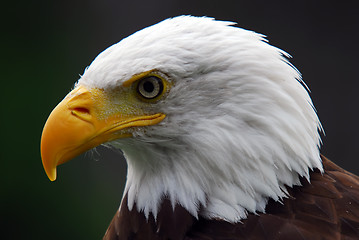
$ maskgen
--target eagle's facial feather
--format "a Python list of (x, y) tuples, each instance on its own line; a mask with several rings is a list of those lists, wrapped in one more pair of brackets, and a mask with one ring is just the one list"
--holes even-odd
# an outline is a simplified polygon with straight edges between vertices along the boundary
[(147, 105), (153, 112), (165, 114), (167, 118), (155, 125), (130, 129), (133, 137), (119, 139), (109, 143), (123, 151), (128, 164), (128, 173), (125, 191), (128, 196), (128, 206), (131, 210), (135, 202), (139, 211), (143, 211), (147, 217), (152, 214), (156, 217), (162, 198), (168, 197), (173, 205), (180, 204), (196, 217), (219, 218), (231, 222), (237, 222), (245, 218), (248, 212), (263, 212), (269, 198), (279, 201), (286, 196), (286, 187), (300, 184), (299, 177), (303, 176), (309, 179), (309, 170), (315, 168), (322, 169), (319, 151), (321, 126), (307, 91), (302, 85), (300, 73), (288, 62), (286, 53), (266, 43), (262, 35), (232, 26), (232, 23), (218, 21), (208, 18), (183, 16), (169, 19), (135, 33), (101, 53), (86, 70), (76, 85), (111, 92), (133, 77), (155, 69), (163, 74), (171, 83), (171, 87), (163, 98)]

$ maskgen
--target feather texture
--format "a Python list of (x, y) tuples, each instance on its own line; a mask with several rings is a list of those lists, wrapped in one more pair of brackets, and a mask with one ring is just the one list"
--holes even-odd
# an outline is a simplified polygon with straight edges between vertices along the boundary
[(114, 104), (118, 104), (116, 94), (126, 81), (145, 72), (154, 71), (160, 72), (172, 88), (157, 102), (134, 105), (146, 114), (163, 113), (167, 117), (156, 125), (126, 129), (132, 136), (107, 143), (123, 150), (128, 166), (127, 180), (122, 203), (107, 232), (104, 239), (328, 239), (358, 239), (359, 182), (357, 177), (341, 169), (320, 155), (320, 132), (322, 128), (307, 89), (297, 69), (289, 63), (287, 53), (268, 44), (263, 35), (232, 26), (231, 22), (216, 21), (210, 18), (180, 16), (165, 21), (137, 32), (109, 48), (99, 55), (87, 69), (77, 84), (102, 89)]
[(103, 240), (132, 239), (167, 239), (216, 240), (229, 239), (258, 240), (269, 239), (284, 240), (288, 239), (309, 240), (321, 239), (330, 240), (352, 240), (359, 239), (359, 177), (352, 174), (342, 169), (329, 160), (322, 156), (325, 173), (321, 174), (318, 170), (310, 173), (311, 184), (305, 178), (301, 179), (302, 185), (288, 190), (290, 197), (283, 200), (283, 204), (270, 199), (265, 213), (257, 214), (249, 214), (247, 219), (235, 224), (215, 219), (209, 220), (202, 218), (196, 219), (182, 207), (177, 204), (173, 210), (168, 199), (164, 199), (159, 210), (157, 223), (152, 216), (147, 221), (143, 212), (138, 212), (135, 208), (129, 211), (126, 205), (126, 196), (120, 209), (113, 219), (105, 235)]
[(286, 197), (286, 188), (298, 185), (300, 177), (309, 178), (309, 169), (322, 169), (319, 151), (321, 126), (307, 91), (303, 86), (299, 72), (288, 61), (285, 52), (268, 44), (260, 34), (232, 26), (231, 22), (216, 21), (210, 18), (202, 18), (187, 16), (182, 16), (167, 20), (137, 32), (107, 49), (97, 57), (85, 72), (77, 84), (92, 88), (100, 88), (115, 96), (114, 89), (120, 88), (122, 84), (133, 76), (155, 69), (163, 73), (172, 86), (166, 97), (155, 103), (141, 108), (151, 114), (159, 112), (166, 114), (166, 119), (156, 125), (143, 128), (129, 129), (134, 137), (121, 139), (110, 143), (124, 152), (128, 165), (127, 183), (125, 191), (128, 195), (128, 206), (131, 210), (134, 206), (148, 217), (152, 214), (156, 217), (162, 197), (167, 196), (173, 206), (178, 203), (196, 218), (200, 217), (222, 219), (234, 223), (246, 218), (248, 212), (256, 213), (263, 212), (269, 198), (279, 202)]

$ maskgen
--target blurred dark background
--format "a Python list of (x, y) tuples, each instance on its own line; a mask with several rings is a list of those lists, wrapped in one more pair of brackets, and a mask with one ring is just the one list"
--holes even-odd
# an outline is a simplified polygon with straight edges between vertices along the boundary
[(92, 154), (86, 154), (58, 168), (58, 181), (50, 182), (43, 171), (39, 149), (42, 128), (51, 110), (66, 94), (98, 53), (136, 31), (169, 17), (185, 14), (211, 16), (218, 19), (238, 22), (239, 26), (267, 35), (270, 43), (290, 53), (294, 58), (290, 61), (302, 72), (304, 80), (311, 89), (311, 94), (326, 133), (323, 137), (322, 153), (349, 171), (359, 174), (359, 140), (358, 111), (359, 95), (358, 68), (359, 18), (358, 9), (353, 1), (343, 1), (335, 4), (328, 1), (251, 1), (234, 0), (230, 1), (190, 0), (137, 0), (125, 1), (105, 0), (77, 1), (64, 0), (60, 1), (9, 1), (2, 3), (1, 26), (1, 129), (1, 158), (0, 177), (1, 183), (0, 218), (2, 230), (2, 239), (101, 239), (120, 202), (125, 181), (126, 165), (120, 154), (100, 147)]

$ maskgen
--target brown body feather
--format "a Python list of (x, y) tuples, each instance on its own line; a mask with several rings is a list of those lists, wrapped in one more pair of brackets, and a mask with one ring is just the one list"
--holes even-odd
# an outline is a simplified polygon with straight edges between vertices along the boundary
[(197, 239), (220, 240), (224, 239), (279, 240), (309, 240), (315, 239), (332, 240), (350, 240), (359, 239), (359, 177), (348, 172), (339, 167), (326, 158), (322, 156), (323, 165), (325, 170), (324, 174), (314, 170), (310, 175), (310, 184), (302, 178), (302, 186), (297, 186), (289, 190), (290, 197), (286, 199), (281, 203), (270, 200), (266, 208), (266, 213), (256, 215), (250, 214), (241, 223), (233, 224), (219, 220), (194, 219), (183, 207), (176, 205), (174, 211), (169, 200), (164, 198), (156, 222), (152, 215), (147, 220), (142, 212), (138, 212), (135, 205), (130, 212), (127, 206), (127, 196), (125, 196), (119, 210), (114, 217), (105, 235), (103, 240), (128, 239)]

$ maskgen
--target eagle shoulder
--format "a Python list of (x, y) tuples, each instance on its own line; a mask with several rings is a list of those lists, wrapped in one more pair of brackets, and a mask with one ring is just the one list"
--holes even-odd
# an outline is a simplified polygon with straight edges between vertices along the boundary
[(103, 240), (124, 239), (198, 239), (219, 239), (294, 239), (324, 239), (328, 240), (345, 239), (349, 240), (359, 239), (359, 177), (342, 169), (326, 158), (322, 156), (323, 165), (325, 170), (323, 174), (318, 171), (311, 172), (309, 183), (305, 178), (301, 179), (302, 186), (296, 186), (288, 190), (289, 196), (282, 203), (269, 200), (265, 213), (257, 214), (249, 214), (248, 218), (239, 223), (234, 224), (219, 220), (197, 219), (192, 216), (182, 207), (177, 205), (173, 208), (168, 198), (163, 200), (160, 211), (156, 221), (152, 216), (147, 220), (142, 212), (137, 211), (136, 206), (130, 211), (127, 206), (127, 197), (126, 194), (119, 210), (114, 217), (105, 235)]

